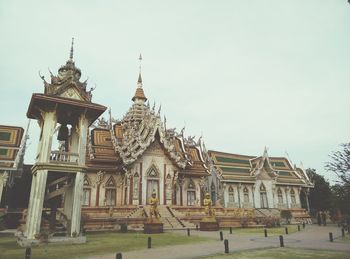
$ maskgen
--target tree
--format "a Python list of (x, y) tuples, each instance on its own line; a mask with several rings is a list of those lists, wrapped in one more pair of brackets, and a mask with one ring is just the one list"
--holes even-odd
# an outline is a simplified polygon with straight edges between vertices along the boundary
[(340, 179), (343, 184), (349, 188), (350, 186), (350, 143), (345, 143), (347, 144), (342, 144), (340, 145), (342, 149), (334, 152), (330, 155), (331, 161), (327, 162), (325, 167), (327, 171), (330, 171), (335, 173)]
[(344, 185), (341, 185), (337, 184), (333, 186), (332, 187), (333, 197), (334, 205), (339, 209), (341, 213), (345, 215), (349, 215), (350, 213), (350, 205), (349, 207), (350, 201), (350, 190), (349, 188), (345, 188)]
[(311, 187), (309, 196), (310, 208), (311, 212), (314, 214), (318, 211), (329, 210), (333, 210), (334, 208), (332, 200), (332, 193), (329, 182), (322, 176), (318, 174), (317, 174), (315, 169), (310, 169), (310, 168), (305, 171), (310, 179), (314, 184), (314, 188), (312, 188)]

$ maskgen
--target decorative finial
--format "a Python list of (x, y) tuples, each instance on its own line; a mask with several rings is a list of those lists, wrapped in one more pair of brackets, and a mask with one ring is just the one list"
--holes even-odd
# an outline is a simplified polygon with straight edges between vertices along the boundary
[(140, 62), (139, 67), (139, 71), (141, 74), (141, 68), (142, 56), (140, 52), (139, 57), (139, 62)]
[(139, 59), (139, 73), (138, 82), (142, 87), (142, 79), (141, 72), (142, 66), (141, 68), (142, 56), (140, 52)]
[(74, 36), (72, 39), (70, 53), (70, 60), (73, 60), (73, 50), (74, 40)]

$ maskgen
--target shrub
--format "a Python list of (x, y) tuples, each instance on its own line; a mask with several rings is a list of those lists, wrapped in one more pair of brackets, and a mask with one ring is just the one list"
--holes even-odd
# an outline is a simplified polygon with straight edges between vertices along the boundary
[(282, 210), (280, 213), (281, 218), (284, 218), (288, 224), (289, 224), (292, 217), (292, 215), (291, 211), (287, 210)]

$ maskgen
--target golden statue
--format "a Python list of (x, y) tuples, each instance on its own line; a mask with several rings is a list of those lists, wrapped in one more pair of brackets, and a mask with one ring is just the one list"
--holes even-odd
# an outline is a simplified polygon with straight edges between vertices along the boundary
[(159, 202), (158, 198), (156, 197), (156, 193), (154, 189), (151, 196), (151, 198), (149, 200), (149, 204), (151, 205), (150, 212), (150, 220), (153, 221), (153, 216), (157, 221), (160, 216), (159, 211), (157, 207)]
[(205, 214), (209, 217), (214, 217), (215, 215), (215, 211), (212, 207), (212, 201), (210, 197), (209, 193), (206, 193), (204, 198), (203, 203), (205, 207)]

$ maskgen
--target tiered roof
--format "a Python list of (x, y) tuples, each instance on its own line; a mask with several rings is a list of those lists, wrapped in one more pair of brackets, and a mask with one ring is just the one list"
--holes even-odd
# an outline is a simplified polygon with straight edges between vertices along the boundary
[(90, 167), (94, 167), (98, 163), (105, 162), (109, 163), (111, 167), (116, 166), (120, 168), (125, 169), (132, 165), (136, 160), (142, 156), (152, 143), (158, 141), (169, 158), (179, 169), (180, 173), (202, 176), (209, 175), (208, 169), (202, 155), (203, 151), (200, 141), (197, 143), (191, 138), (185, 139), (183, 132), (178, 133), (173, 129), (167, 129), (165, 121), (162, 120), (160, 114), (160, 107), (156, 113), (155, 105), (151, 108), (143, 91), (141, 73), (138, 79), (136, 93), (132, 99), (133, 103), (128, 111), (120, 121), (115, 121), (111, 117), (109, 123), (101, 119), (91, 132), (89, 147), (89, 158), (87, 163)]
[(17, 170), (17, 165), (19, 161), (19, 155), (24, 132), (23, 128), (19, 127), (11, 126), (0, 125), (0, 170)]
[(308, 186), (313, 186), (303, 169), (292, 165), (288, 159), (284, 157), (269, 157), (265, 148), (263, 156), (250, 156), (227, 153), (215, 151), (208, 151), (211, 160), (220, 178), (225, 181), (254, 183), (260, 173), (265, 172), (270, 176), (270, 178), (275, 180), (277, 184), (286, 184)]

